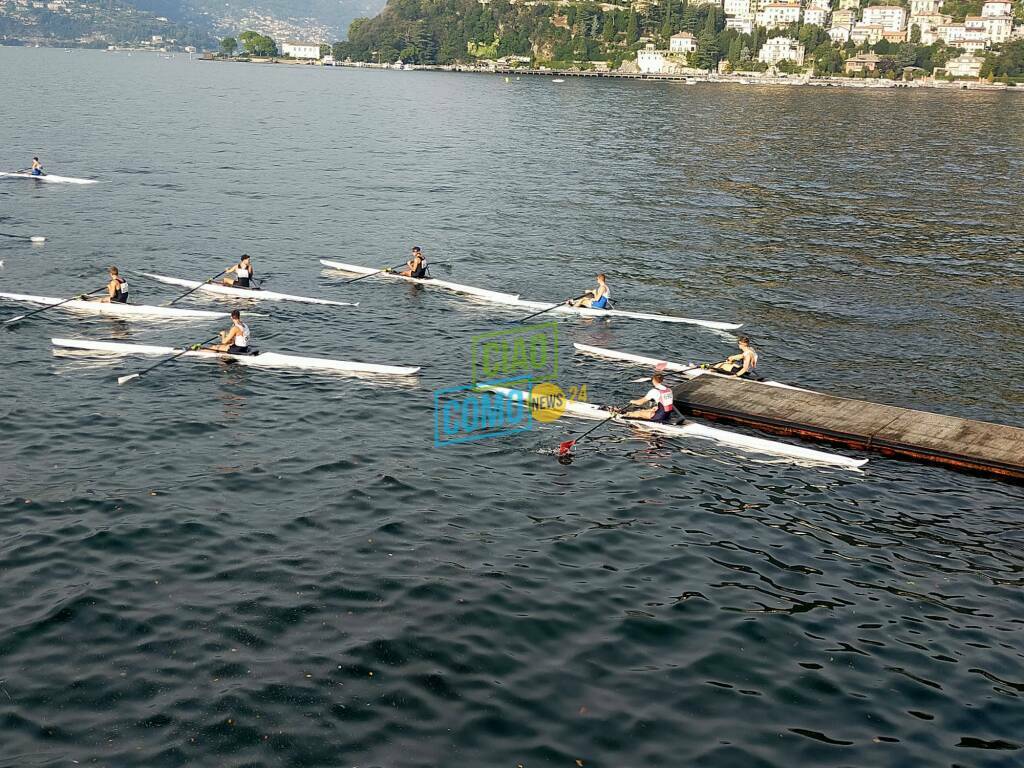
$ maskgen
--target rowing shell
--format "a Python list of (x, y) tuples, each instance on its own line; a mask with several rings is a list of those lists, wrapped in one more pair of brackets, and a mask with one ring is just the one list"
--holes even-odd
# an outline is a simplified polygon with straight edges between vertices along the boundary
[(65, 177), (51, 174), (41, 175), (33, 175), (29, 173), (15, 172), (0, 172), (0, 177), (13, 178), (22, 178), (51, 183), (59, 183), (83, 185), (96, 184), (97, 180), (70, 177)]
[[(692, 379), (706, 375), (728, 378), (735, 378), (709, 369), (703, 369), (693, 364), (682, 364), (610, 349), (577, 343), (573, 343), (574, 349), (604, 358), (654, 367), (664, 364), (664, 371), (683, 373), (687, 378)], [(812, 391), (770, 380), (758, 381), (754, 379), (743, 379), (747, 381), (773, 387), (802, 391)]]
[(62, 298), (5, 293), (0, 293), (0, 299), (44, 305), (53, 305), (65, 302), (58, 308), (96, 314), (129, 317), (146, 317), (176, 319), (219, 318), (227, 317), (229, 313), (147, 305), (118, 303), (103, 303), (98, 301), (74, 300), (66, 302)]
[(569, 314), (586, 317), (596, 317), (611, 318), (615, 317), (673, 323), (690, 324), (720, 330), (734, 330), (740, 328), (742, 324), (688, 318), (676, 316), (628, 311), (613, 309), (594, 309), (586, 307), (575, 307), (563, 304), (554, 307), (549, 303), (521, 300), (514, 301), (514, 304), (525, 309), (542, 310), (555, 314)]
[[(611, 417), (610, 413), (595, 405), (566, 399), (566, 413), (582, 418), (593, 419), (609, 419), (628, 426), (672, 437), (704, 439), (750, 452), (782, 457), (796, 461), (833, 466), (846, 469), (858, 469), (867, 463), (867, 459), (858, 459), (734, 432), (691, 422), (675, 425), (660, 424), (644, 420), (628, 419), (618, 415)], [(530, 393), (520, 390), (487, 386), (489, 390), (522, 399), (523, 402), (530, 402)]]
[(140, 273), (145, 276), (162, 283), (193, 288), (212, 293), (256, 299), (262, 299), (274, 301), (293, 301), (314, 304), (340, 306), (358, 306), (358, 303), (345, 302), (299, 296), (275, 292), (262, 289), (233, 287), (211, 282), (203, 282), (176, 278), (150, 273)]
[(321, 259), (321, 264), (335, 270), (360, 275), (369, 275), (377, 273), (379, 277), (397, 279), (409, 282), (448, 290), (503, 304), (510, 304), (518, 301), (518, 295), (499, 292), (451, 282), (434, 278), (413, 278), (360, 266), (331, 260)]
[[(420, 371), (419, 367), (393, 366), (290, 355), (271, 352), (249, 355), (235, 355), (207, 350), (186, 351), (183, 357), (217, 360), (227, 359), (242, 365), (257, 367), (397, 375), (414, 375)], [(59, 338), (52, 338), (52, 344), (57, 348), (84, 350), (127, 355), (154, 355), (165, 356), (181, 353), (182, 349), (170, 347)]]

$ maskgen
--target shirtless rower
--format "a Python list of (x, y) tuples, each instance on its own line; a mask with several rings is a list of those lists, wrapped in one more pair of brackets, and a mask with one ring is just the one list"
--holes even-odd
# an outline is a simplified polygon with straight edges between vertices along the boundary
[(427, 266), (426, 260), (419, 246), (412, 247), (412, 254), (410, 260), (408, 261), (405, 269), (399, 273), (402, 276), (411, 277), (419, 279), (426, 278)]
[(210, 350), (236, 355), (250, 354), (250, 345), (251, 335), (248, 325), (242, 321), (239, 310), (235, 309), (230, 314), (232, 325), (227, 331), (220, 331), (221, 343), (205, 347)]
[(629, 401), (631, 405), (642, 406), (652, 403), (654, 405), (636, 410), (624, 412), (622, 416), (626, 418), (641, 419), (659, 423), (670, 423), (676, 412), (673, 403), (673, 394), (671, 388), (664, 384), (664, 376), (660, 373), (654, 375), (651, 380), (652, 388), (641, 398)]
[(714, 370), (740, 378), (754, 373), (759, 359), (758, 353), (752, 346), (748, 337), (742, 335), (737, 342), (741, 353), (729, 357), (724, 361), (714, 366)]
[(575, 307), (583, 307), (595, 309), (610, 309), (609, 304), (611, 296), (605, 273), (597, 274), (598, 287), (588, 292), (582, 297), (576, 300), (567, 300), (566, 304)]
[(100, 303), (128, 303), (128, 292), (129, 292), (127, 280), (119, 275), (119, 269), (115, 266), (111, 266), (108, 271), (110, 279), (106, 287), (107, 295), (99, 299)]
[(227, 286), (231, 286), (239, 288), (252, 288), (251, 281), (253, 277), (253, 269), (251, 261), (251, 257), (247, 254), (243, 254), (238, 263), (233, 265), (225, 270), (225, 272), (234, 273), (234, 277), (224, 277), (222, 283)]

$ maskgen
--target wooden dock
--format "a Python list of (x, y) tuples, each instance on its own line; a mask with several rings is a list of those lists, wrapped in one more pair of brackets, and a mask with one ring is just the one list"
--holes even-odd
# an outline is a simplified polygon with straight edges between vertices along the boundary
[(833, 396), (809, 391), (779, 388), (753, 382), (718, 376), (700, 376), (674, 387), (676, 405), (682, 413), (716, 421), (736, 423), (774, 434), (795, 436), (809, 440), (830, 442), (859, 450), (874, 451), (886, 456), (917, 460), (962, 470), (1024, 481), (1024, 429)]

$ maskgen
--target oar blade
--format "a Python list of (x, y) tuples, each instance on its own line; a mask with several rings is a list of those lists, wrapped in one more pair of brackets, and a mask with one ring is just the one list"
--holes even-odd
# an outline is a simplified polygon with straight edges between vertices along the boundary
[(20, 315), (9, 319), (5, 321), (4, 320), (5, 324), (10, 324), (15, 323), (25, 318), (27, 315)]
[(117, 382), (118, 385), (122, 385), (135, 379), (140, 378), (141, 374), (135, 373), (124, 376), (118, 377)]
[(559, 444), (558, 455), (560, 457), (567, 456), (569, 454), (576, 443), (576, 439), (572, 439)]
[(40, 243), (45, 242), (47, 238), (43, 236), (30, 236), (30, 241), (34, 243)]

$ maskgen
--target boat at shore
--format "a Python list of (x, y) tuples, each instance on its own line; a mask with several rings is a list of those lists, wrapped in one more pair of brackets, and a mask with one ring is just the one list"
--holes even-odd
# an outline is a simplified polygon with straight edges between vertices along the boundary
[(586, 307), (576, 307), (564, 304), (554, 306), (550, 303), (523, 300), (519, 299), (513, 304), (524, 309), (543, 310), (547, 313), (556, 314), (565, 314), (596, 318), (621, 318), (696, 325), (722, 331), (739, 329), (743, 324), (689, 318), (669, 315), (614, 309), (594, 309)]
[(131, 318), (150, 319), (211, 319), (227, 317), (229, 313), (138, 304), (118, 303), (106, 303), (95, 300), (91, 301), (79, 299), (68, 301), (62, 298), (6, 293), (0, 293), (0, 300), (5, 300), (50, 306), (60, 304), (59, 309), (78, 312)]
[[(657, 368), (662, 371), (683, 373), (689, 380), (702, 376), (715, 376), (729, 378), (734, 378), (723, 373), (703, 368), (692, 363), (683, 364), (600, 347), (577, 343), (572, 344), (576, 350), (604, 358), (629, 363)], [(812, 391), (770, 380), (744, 379), (751, 382), (769, 386), (800, 391)]]
[(372, 268), (325, 259), (320, 259), (320, 264), (335, 270), (357, 275), (374, 275), (382, 278), (399, 280), (422, 285), (429, 287), (434, 287), (468, 295), (498, 303), (507, 304), (518, 300), (518, 295), (500, 292), (456, 283), (431, 277), (425, 278), (414, 278), (400, 275), (394, 272), (387, 272)]
[(235, 287), (212, 282), (204, 282), (177, 278), (151, 273), (140, 273), (144, 276), (162, 283), (192, 288), (205, 292), (258, 300), (281, 301), (290, 301), (313, 304), (339, 306), (358, 306), (358, 303), (346, 302), (307, 297), (276, 292), (264, 289)]
[(271, 352), (236, 355), (204, 349), (185, 351), (181, 348), (124, 343), (60, 338), (52, 338), (51, 342), (57, 349), (86, 351), (126, 355), (143, 355), (166, 356), (183, 353), (182, 358), (194, 358), (204, 360), (228, 360), (246, 366), (283, 369), (407, 376), (416, 375), (421, 367), (397, 366), (300, 356)]
[[(565, 414), (592, 420), (602, 420), (611, 418), (613, 422), (637, 429), (670, 437), (704, 439), (748, 452), (780, 457), (803, 463), (833, 466), (845, 469), (855, 470), (867, 463), (867, 459), (859, 459), (721, 429), (689, 421), (676, 425), (663, 424), (637, 419), (629, 419), (619, 415), (613, 417), (611, 413), (596, 405), (566, 399)], [(484, 389), (520, 399), (527, 404), (530, 400), (530, 392), (494, 386), (483, 386)]]
[(65, 184), (86, 185), (97, 184), (98, 180), (62, 176), (51, 174), (39, 175), (35, 175), (25, 172), (0, 172), (0, 178), (7, 178), (28, 179), (41, 182)]

